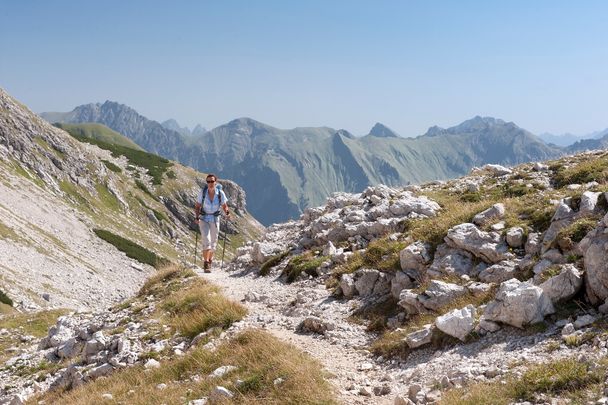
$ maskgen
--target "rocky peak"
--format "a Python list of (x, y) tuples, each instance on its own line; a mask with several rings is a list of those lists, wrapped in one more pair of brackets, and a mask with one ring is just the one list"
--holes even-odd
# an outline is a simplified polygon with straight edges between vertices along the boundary
[(372, 128), (369, 133), (368, 135), (383, 138), (398, 138), (399, 136), (398, 134), (386, 126), (380, 123), (376, 123)]

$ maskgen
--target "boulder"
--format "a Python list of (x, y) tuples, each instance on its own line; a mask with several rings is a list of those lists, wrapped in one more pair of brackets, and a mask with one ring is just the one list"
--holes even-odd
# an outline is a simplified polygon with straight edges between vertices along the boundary
[(510, 260), (506, 260), (488, 267), (484, 270), (480, 272), (478, 277), (482, 282), (489, 283), (495, 283), (499, 284), (512, 278), (515, 278), (519, 270), (516, 262)]
[(599, 196), (603, 193), (597, 192), (586, 191), (583, 192), (579, 206), (579, 214), (589, 214), (593, 213), (596, 209)]
[(355, 272), (355, 287), (360, 296), (367, 296), (372, 294), (377, 280), (378, 280), (380, 273), (378, 270), (372, 269), (360, 269)]
[(543, 321), (545, 315), (554, 313), (555, 311), (550, 298), (546, 295), (540, 287), (535, 286), (528, 282), (521, 282), (515, 278), (502, 283), (494, 300), (487, 304), (484, 313), (485, 319), (504, 323), (517, 327), (522, 328), (526, 325), (537, 323)]
[(605, 232), (608, 228), (608, 215), (607, 213), (596, 228), (588, 233), (579, 244), (579, 248), (583, 254), (585, 275), (584, 273), (586, 293), (588, 298), (592, 304), (597, 305), (602, 304), (608, 297), (608, 233)]
[(391, 293), (393, 297), (399, 299), (401, 291), (406, 289), (410, 289), (414, 287), (414, 285), (411, 279), (408, 275), (401, 271), (396, 271), (395, 276), (391, 281)]
[(475, 256), (489, 263), (496, 263), (515, 256), (508, 251), (508, 247), (497, 232), (485, 232), (480, 230), (473, 223), (464, 223), (455, 226), (448, 231), (445, 241), (449, 246), (469, 252)]
[(429, 343), (432, 341), (433, 329), (433, 324), (428, 324), (423, 326), (423, 328), (414, 332), (408, 334), (404, 339), (406, 343), (409, 347), (413, 349)]
[(410, 316), (429, 312), (420, 302), (418, 299), (418, 294), (412, 290), (406, 289), (401, 291), (399, 299), (398, 305), (405, 309), (406, 313)]
[(490, 172), (496, 176), (501, 176), (509, 174), (513, 173), (512, 172), (512, 170), (501, 165), (495, 164), (487, 164), (482, 167), (482, 170), (488, 171)]
[(400, 264), (402, 270), (414, 270), (423, 275), (425, 268), (431, 261), (432, 257), (430, 252), (431, 248), (430, 244), (418, 241), (403, 249), (400, 253)]
[(549, 279), (540, 285), (545, 294), (550, 298), (553, 304), (560, 302), (569, 300), (575, 296), (581, 288), (583, 283), (583, 279), (579, 270), (572, 264), (561, 265), (561, 272), (557, 275)]
[(445, 244), (440, 244), (435, 253), (434, 259), (431, 265), (427, 270), (427, 276), (436, 278), (442, 275), (472, 275), (474, 266), (473, 264), (472, 255), (468, 252), (452, 248)]
[(267, 242), (255, 242), (251, 254), (253, 261), (258, 264), (262, 264), (272, 257), (277, 254), (281, 251), (281, 247), (273, 243)]
[(352, 274), (342, 274), (340, 281), (340, 286), (342, 293), (343, 294), (345, 298), (350, 299), (354, 296), (356, 292), (355, 283)]
[(334, 325), (320, 318), (314, 316), (310, 316), (306, 318), (298, 325), (297, 330), (298, 332), (307, 333), (325, 334), (326, 331), (334, 329)]
[(417, 299), (425, 308), (437, 311), (451, 302), (455, 299), (467, 293), (467, 288), (458, 285), (437, 280), (431, 280), (429, 287), (422, 294), (418, 295)]
[(504, 204), (500, 203), (496, 203), (491, 207), (475, 215), (472, 221), (475, 225), (482, 226), (486, 225), (492, 221), (499, 220), (503, 218), (505, 213), (505, 209)]
[(529, 233), (525, 244), (525, 251), (526, 255), (534, 256), (540, 253), (541, 242), (540, 239), (540, 234), (538, 233)]
[(541, 251), (543, 253), (550, 249), (560, 231), (574, 222), (577, 213), (567, 204), (565, 200), (562, 200), (559, 204), (553, 217), (552, 218), (550, 226), (544, 234), (542, 242)]
[(467, 335), (468, 335), (474, 330), (476, 312), (474, 306), (468, 305), (467, 307), (460, 309), (456, 309), (436, 318), (435, 324), (438, 329), (449, 335), (464, 341)]
[(520, 227), (513, 227), (506, 231), (506, 241), (508, 245), (514, 248), (518, 248), (522, 246), (524, 242), (524, 235), (525, 237), (524, 229)]

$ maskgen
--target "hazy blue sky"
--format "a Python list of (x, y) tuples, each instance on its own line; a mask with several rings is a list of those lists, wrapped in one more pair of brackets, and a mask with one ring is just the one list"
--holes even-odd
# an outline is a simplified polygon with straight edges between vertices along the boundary
[(583, 133), (608, 128), (608, 1), (329, 1), (135, 1), (55, 1), (0, 0), (0, 85), (35, 111), (68, 111), (77, 105), (109, 99), (127, 104), (153, 120), (177, 119), (182, 125), (213, 127), (244, 115), (281, 128), (325, 125), (365, 135), (377, 120), (405, 136), (423, 134), (430, 125), (451, 126), (478, 114), (504, 118), (536, 133), (547, 131)]

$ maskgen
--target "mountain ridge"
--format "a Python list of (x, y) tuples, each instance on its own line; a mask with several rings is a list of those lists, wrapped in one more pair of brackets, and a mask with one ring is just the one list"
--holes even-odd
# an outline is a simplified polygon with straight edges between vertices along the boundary
[[(338, 191), (359, 192), (366, 186), (379, 183), (397, 185), (447, 179), (467, 173), (472, 167), (490, 163), (509, 165), (535, 160), (544, 160), (560, 155), (563, 150), (545, 144), (533, 134), (510, 122), (490, 117), (477, 116), (447, 129), (432, 126), (427, 133), (415, 138), (402, 138), (387, 127), (378, 123), (366, 137), (355, 137), (346, 131), (325, 127), (304, 127), (289, 129), (280, 129), (246, 117), (238, 118), (215, 128), (196, 138), (186, 137), (138, 114), (130, 107), (107, 103), (68, 112), (65, 119), (74, 121), (97, 120), (132, 139), (145, 149), (195, 168), (210, 168), (222, 177), (231, 179), (242, 185), (249, 196), (248, 201), (252, 214), (266, 225), (299, 216), (306, 208), (319, 205), (332, 193)], [(341, 137), (339, 141), (331, 138), (339, 132)]]

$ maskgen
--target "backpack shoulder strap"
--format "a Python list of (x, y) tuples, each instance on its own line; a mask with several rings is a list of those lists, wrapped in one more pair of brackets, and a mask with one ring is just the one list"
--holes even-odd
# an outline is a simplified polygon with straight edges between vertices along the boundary
[(216, 190), (218, 194), (218, 198), (220, 206), (222, 205), (222, 188), (221, 184), (217, 184), (216, 186)]

